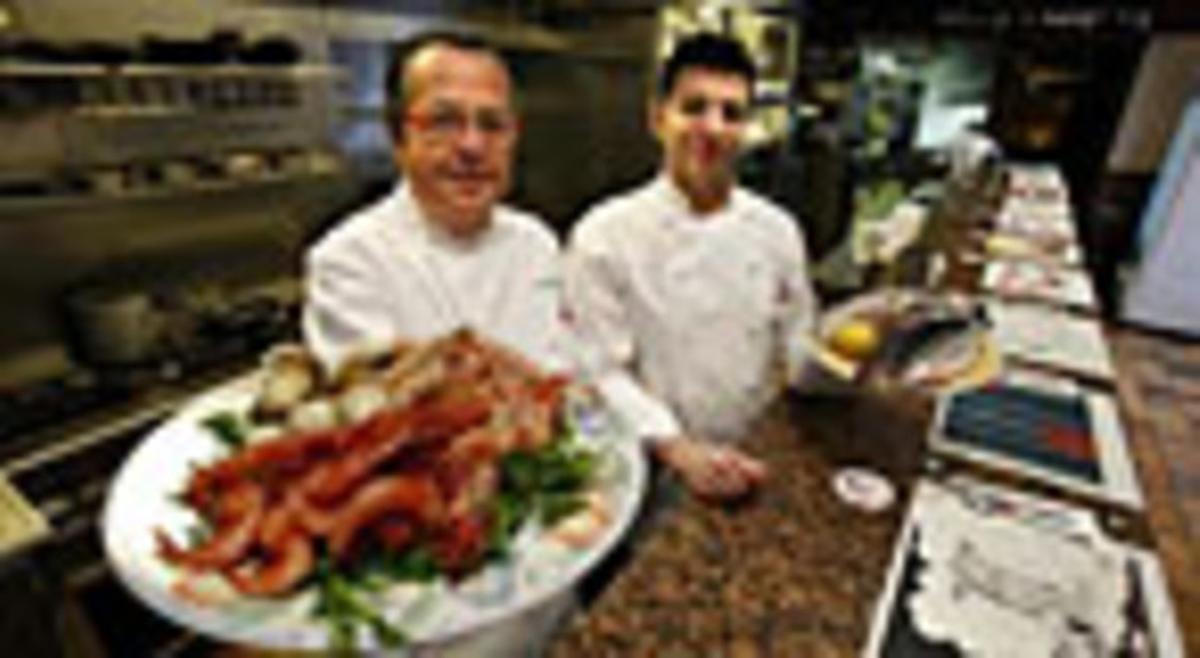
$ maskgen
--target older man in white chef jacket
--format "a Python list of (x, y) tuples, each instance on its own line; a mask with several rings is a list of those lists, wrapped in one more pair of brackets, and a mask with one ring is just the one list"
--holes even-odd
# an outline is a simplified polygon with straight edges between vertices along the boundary
[[(459, 35), (438, 33), (421, 37), (401, 50), (389, 70), (386, 84), (394, 158), (404, 178), (387, 197), (343, 221), (308, 252), (303, 328), (306, 341), (327, 367), (334, 367), (351, 353), (389, 345), (398, 338), (427, 339), (465, 326), (496, 339), (549, 368), (566, 367), (560, 329), (559, 247), (556, 238), (536, 217), (498, 204), (509, 187), (513, 154), (518, 132), (511, 77), (499, 54), (483, 42)], [(521, 656), (535, 651), (573, 600), (565, 593), (515, 619), (443, 646), (421, 648), (415, 655), (476, 656)]]
[(714, 35), (698, 35), (681, 41), (662, 69), (649, 120), (664, 152), (660, 175), (642, 186), (593, 207), (574, 228), (568, 251), (565, 299), (578, 334), (586, 347), (586, 362), (601, 391), (634, 430), (650, 443), (653, 453), (697, 494), (716, 499), (735, 498), (751, 490), (767, 475), (767, 466), (730, 444), (777, 393), (786, 376), (799, 369), (804, 334), (812, 327), (814, 306), (802, 238), (796, 222), (786, 211), (735, 184), (735, 164), (751, 107), (755, 68), (738, 42)]
[(513, 155), (519, 129), (509, 71), (496, 52), (481, 41), (452, 34), (432, 34), (416, 40), (390, 68), (387, 82), (388, 116), (395, 160), (403, 179), (388, 196), (344, 220), (308, 252), (306, 266), (306, 303), (303, 321), (305, 340), (327, 367), (341, 362), (348, 353), (390, 345), (396, 338), (427, 339), (461, 327), (472, 327), (546, 365), (558, 365), (559, 277), (559, 246), (553, 233), (535, 216), (498, 204), (510, 185)]

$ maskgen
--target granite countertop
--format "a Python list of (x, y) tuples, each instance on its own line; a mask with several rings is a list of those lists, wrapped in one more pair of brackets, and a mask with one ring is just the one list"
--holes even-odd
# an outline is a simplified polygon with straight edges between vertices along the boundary
[[(592, 605), (569, 622), (548, 653), (555, 658), (590, 656), (852, 656), (861, 650), (908, 497), (922, 457), (922, 443), (929, 410), (919, 402), (858, 395), (820, 399), (787, 399), (775, 405), (740, 444), (749, 452), (766, 460), (772, 469), (768, 483), (751, 499), (732, 506), (709, 504), (681, 492), (676, 480), (662, 481), (651, 507), (655, 520), (634, 533), (630, 555)], [(835, 498), (830, 479), (842, 465), (866, 465), (887, 474), (900, 488), (898, 500), (888, 511), (872, 514), (853, 509)]]

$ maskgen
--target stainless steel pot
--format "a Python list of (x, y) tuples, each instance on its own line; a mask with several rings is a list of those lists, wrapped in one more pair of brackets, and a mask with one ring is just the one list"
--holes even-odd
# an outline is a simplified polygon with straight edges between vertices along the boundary
[(66, 302), (68, 337), (76, 357), (88, 365), (103, 366), (135, 365), (148, 362), (160, 354), (165, 320), (148, 293), (136, 291), (86, 290), (71, 295)]

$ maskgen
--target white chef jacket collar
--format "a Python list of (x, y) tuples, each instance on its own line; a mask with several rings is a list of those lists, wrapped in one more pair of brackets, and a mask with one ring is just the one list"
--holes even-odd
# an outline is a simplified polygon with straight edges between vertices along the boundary
[(482, 233), (469, 239), (464, 239), (449, 233), (435, 220), (427, 215), (421, 205), (416, 199), (412, 191), (411, 185), (403, 179), (397, 183), (391, 196), (395, 212), (387, 214), (398, 219), (400, 225), (407, 224), (404, 230), (416, 230), (427, 241), (450, 249), (469, 250), (481, 244), (492, 236), (496, 227), (496, 208), (491, 209), (487, 226)]
[(724, 205), (718, 209), (702, 216), (693, 209), (688, 198), (667, 172), (662, 170), (650, 186), (655, 196), (671, 211), (669, 216), (688, 220), (689, 222), (707, 224), (714, 220), (731, 213), (738, 199), (739, 191), (735, 185), (731, 190)]

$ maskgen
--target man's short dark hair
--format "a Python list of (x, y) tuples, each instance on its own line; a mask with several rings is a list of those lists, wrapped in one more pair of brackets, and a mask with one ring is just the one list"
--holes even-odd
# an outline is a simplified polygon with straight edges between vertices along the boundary
[(385, 97), (385, 114), (389, 129), (394, 139), (398, 139), (402, 137), (405, 114), (411, 101), (412, 88), (406, 83), (407, 66), (415, 55), (431, 46), (445, 46), (458, 50), (473, 52), (494, 57), (499, 63), (504, 61), (500, 51), (486, 39), (477, 35), (445, 30), (423, 32), (396, 45), (391, 50), (384, 83)]
[(702, 32), (685, 38), (677, 43), (672, 53), (660, 69), (657, 87), (658, 97), (664, 98), (670, 95), (684, 70), (697, 68), (732, 74), (744, 78), (752, 90), (756, 75), (755, 65), (742, 44), (735, 39), (708, 32)]

